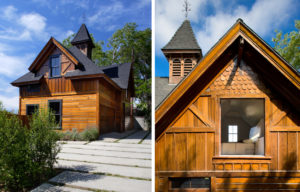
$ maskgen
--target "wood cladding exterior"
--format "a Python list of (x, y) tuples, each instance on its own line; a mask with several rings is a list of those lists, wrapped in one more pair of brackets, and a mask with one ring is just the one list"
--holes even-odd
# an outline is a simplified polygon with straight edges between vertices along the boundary
[[(73, 79), (64, 77), (65, 72), (75, 70), (75, 63), (62, 51), (54, 46), (53, 45), (45, 57), (41, 57), (42, 64), (36, 64), (41, 67), (36, 72), (44, 77), (39, 82), (39, 91), (34, 91), (30, 90), (30, 85), (26, 84), (20, 86), (19, 115), (26, 115), (26, 105), (38, 104), (40, 108), (48, 108), (48, 100), (61, 100), (62, 110), (61, 108), (62, 131), (72, 131), (73, 129), (77, 129), (77, 131), (82, 131), (87, 128), (98, 128), (100, 133), (100, 134), (115, 131), (120, 132), (125, 130), (124, 120), (126, 116), (124, 108), (124, 103), (130, 103), (130, 96), (134, 96), (134, 90), (130, 88), (127, 91), (127, 96), (126, 98), (125, 90), (120, 88), (110, 79), (104, 76), (98, 76), (78, 77)], [(51, 55), (59, 55), (61, 64), (60, 68), (62, 76), (53, 78), (49, 77), (49, 70), (50, 63), (49, 59)], [(130, 121), (128, 129), (132, 128), (134, 122)], [(131, 76), (129, 88), (133, 86), (133, 81)]]
[[(279, 186), (281, 181), (295, 181), (300, 182), (300, 152), (300, 120), (299, 113), (293, 108), (291, 103), (285, 100), (274, 92), (270, 87), (249, 63), (242, 61), (237, 68), (236, 56), (235, 59), (230, 60), (226, 66), (209, 84), (204, 91), (198, 91), (198, 95), (170, 122), (168, 127), (156, 140), (155, 150), (156, 152), (155, 160), (156, 170), (156, 191), (176, 191), (170, 187), (170, 182), (169, 178), (184, 177), (211, 177), (211, 191), (229, 191), (233, 190), (242, 191), (245, 189), (253, 190), (260, 189), (274, 189)], [(265, 100), (265, 156), (227, 156), (221, 155), (221, 117), (220, 100), (223, 98), (260, 98)], [(282, 184), (280, 189), (299, 189), (300, 185), (296, 184)], [(272, 172), (277, 172), (283, 171), (282, 175), (273, 179), (266, 176)], [(252, 173), (260, 170), (264, 177), (259, 180), (262, 176), (257, 177)], [(265, 181), (271, 181), (275, 184), (264, 185)], [(232, 171), (236, 173), (233, 179), (229, 176)], [(296, 176), (286, 171), (296, 171)], [(204, 191), (202, 190), (192, 189), (195, 191)], [(244, 175), (238, 173), (242, 171)], [(180, 191), (189, 191), (184, 189)]]

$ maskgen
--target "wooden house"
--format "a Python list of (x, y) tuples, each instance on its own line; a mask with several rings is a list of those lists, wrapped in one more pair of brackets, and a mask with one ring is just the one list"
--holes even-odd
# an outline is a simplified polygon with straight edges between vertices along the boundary
[[(178, 36), (178, 30), (172, 40), (176, 50), (163, 50), (169, 61), (170, 68), (174, 67), (174, 60), (180, 60), (181, 65), (180, 69), (176, 69), (183, 79), (163, 98), (159, 95), (160, 103), (157, 103), (155, 115), (155, 182), (156, 191), (296, 191), (300, 189), (300, 77), (298, 72), (240, 19), (238, 20), (202, 59), (199, 53), (198, 62), (193, 68), (190, 73), (184, 76), (184, 64), (183, 60), (185, 51), (188, 47), (180, 47), (184, 37)], [(166, 86), (172, 86), (165, 78)], [(170, 76), (179, 74), (170, 71)], [(191, 25), (186, 20), (183, 25)], [(187, 31), (186, 28), (179, 30)]]
[(30, 71), (11, 83), (19, 88), (19, 115), (30, 115), (38, 108), (50, 108), (55, 114), (56, 120), (58, 124), (58, 129), (65, 131), (71, 131), (74, 129), (81, 131), (88, 128), (98, 128), (101, 133), (116, 131), (120, 132), (133, 127), (132, 118), (131, 102), (134, 95), (134, 84), (132, 63), (116, 64), (108, 66), (98, 66), (91, 60), (92, 52), (94, 45), (86, 26), (83, 24), (71, 42), (72, 46), (68, 48), (65, 47), (52, 36), (50, 39), (35, 59), (28, 69)]

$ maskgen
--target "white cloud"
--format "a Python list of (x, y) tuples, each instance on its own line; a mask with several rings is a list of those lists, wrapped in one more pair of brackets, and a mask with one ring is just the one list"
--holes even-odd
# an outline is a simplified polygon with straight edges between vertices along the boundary
[(66, 37), (67, 37), (75, 33), (74, 31), (70, 30), (69, 29), (66, 33)]
[(39, 14), (35, 13), (28, 13), (30, 14), (25, 14), (21, 15), (20, 20), (19, 19), (20, 24), (24, 26), (27, 30), (35, 32), (35, 33), (39, 33), (43, 32), (46, 26), (46, 18)]
[(8, 110), (8, 111), (12, 111), (16, 113), (18, 112), (19, 102), (19, 97), (17, 96), (8, 96), (0, 95), (0, 100), (4, 106), (4, 108)]
[(17, 9), (13, 6), (9, 5), (11, 6), (4, 7), (2, 11), (3, 15), (1, 16), (8, 20), (14, 19), (16, 17), (16, 13)]
[(89, 6), (89, 0), (62, 0), (59, 2), (63, 5), (68, 5), (70, 4), (74, 6), (74, 5), (81, 8), (87, 9), (89, 8), (88, 4)]
[(39, 40), (43, 40), (46, 41), (49, 36), (49, 35), (46, 30), (46, 23), (47, 19), (43, 16), (39, 14), (34, 12), (30, 13), (22, 13), (18, 12), (16, 8), (11, 5), (6, 7), (0, 8), (0, 9), (3, 13), (4, 14), (0, 15), (0, 19), (4, 19), (5, 21), (5, 26), (0, 26), (0, 39), (6, 40), (21, 41), (35, 40), (37, 37)]
[[(256, 33), (263, 37), (267, 36), (280, 26), (284, 24), (289, 15), (295, 8), (295, 2), (292, 0), (284, 0), (286, 1), (276, 0), (271, 1), (267, 0), (258, 0), (249, 8), (235, 4), (237, 2), (227, 2), (214, 0), (210, 1), (202, 0), (203, 1), (195, 0), (191, 1), (192, 9), (189, 18), (191, 21), (198, 42), (204, 53), (208, 51), (225, 33), (235, 22), (238, 18), (242, 18), (246, 24), (250, 26)], [(172, 0), (160, 0), (156, 2), (156, 50), (157, 54), (161, 55), (160, 49), (169, 41), (184, 19), (182, 11), (182, 1), (177, 1), (176, 5)], [(211, 13), (207, 13), (207, 9), (212, 9)]]
[(115, 17), (122, 15), (123, 12), (125, 8), (124, 7), (122, 3), (118, 1), (114, 2), (114, 3), (107, 6), (100, 6), (97, 12), (93, 15), (87, 18), (87, 20), (90, 25), (96, 24), (105, 24), (110, 21), (114, 19), (118, 19)]
[(5, 29), (1, 31), (0, 32), (0, 39), (9, 40), (17, 40), (15, 41), (23, 40), (21, 41), (31, 40), (31, 35), (30, 31), (26, 30), (23, 30), (21, 33), (19, 30), (8, 28), (10, 29)]
[(30, 61), (32, 61), (34, 57), (33, 55), (17, 56), (10, 56), (3, 52), (0, 52), (0, 61), (1, 59), (0, 66), (0, 74), (1, 76), (12, 77), (10, 76), (16, 77), (24, 74), (27, 72), (27, 68)]

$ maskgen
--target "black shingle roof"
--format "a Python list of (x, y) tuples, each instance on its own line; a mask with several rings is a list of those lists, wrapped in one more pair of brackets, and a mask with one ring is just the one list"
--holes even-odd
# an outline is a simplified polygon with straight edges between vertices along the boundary
[(86, 75), (103, 74), (103, 71), (92, 61), (77, 48), (78, 47), (73, 46), (68, 49), (71, 54), (78, 60), (81, 65), (81, 67), (80, 68), (73, 71), (70, 71), (65, 74), (65, 77), (80, 76)]
[(124, 63), (122, 64), (118, 64), (120, 65), (115, 64), (110, 66), (105, 67), (101, 67), (101, 68), (106, 75), (108, 76), (117, 84), (123, 89), (127, 89), (128, 88), (129, 76), (130, 78), (131, 63)]
[(155, 77), (155, 107), (157, 107), (164, 99), (176, 86), (176, 84), (169, 84), (169, 77)]
[(79, 30), (72, 41), (71, 42), (72, 45), (78, 44), (83, 42), (87, 42), (91, 43), (94, 48), (94, 45), (90, 35), (87, 29), (85, 24), (82, 24)]
[[(70, 71), (65, 74), (65, 77), (69, 77), (82, 76), (88, 75), (105, 74), (113, 80), (119, 87), (123, 89), (127, 89), (128, 87), (129, 76), (130, 76), (131, 63), (115, 64), (108, 66), (99, 67), (78, 49), (77, 47), (73, 46), (72, 47), (68, 49), (62, 45), (66, 50), (78, 60), (80, 64), (79, 68), (73, 71)], [(34, 73), (30, 72), (27, 73), (11, 83), (14, 84), (21, 83), (38, 82), (43, 76), (44, 75), (37, 76), (36, 77)]]
[(43, 76), (44, 75), (37, 76), (33, 73), (31, 72), (29, 72), (27, 73), (11, 83), (12, 84), (24, 83), (35, 82), (39, 81)]
[(162, 50), (175, 49), (196, 49), (201, 50), (201, 49), (197, 42), (193, 31), (189, 20), (185, 20), (182, 24), (178, 29), (172, 38), (167, 44), (167, 45), (162, 48)]

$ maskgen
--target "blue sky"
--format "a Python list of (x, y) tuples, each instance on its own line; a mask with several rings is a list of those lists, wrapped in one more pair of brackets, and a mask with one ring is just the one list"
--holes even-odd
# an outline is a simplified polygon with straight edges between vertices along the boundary
[(151, 0), (57, 0), (28, 0), (24, 1), (16, 0), (10, 0), (8, 1), (0, 1), (0, 95), (0, 99), (6, 108), (17, 112), (18, 108), (18, 97), (19, 99), (18, 89), (10, 85), (11, 82), (27, 72), (30, 65), (49, 39), (52, 36), (61, 41), (73, 33), (76, 33), (82, 23), (86, 23), (89, 32), (93, 34), (96, 40), (100, 40), (107, 41), (114, 31), (121, 28), (128, 22), (136, 22), (141, 30), (151, 27)]
[[(296, 29), (294, 26), (294, 20), (300, 19), (300, 0), (221, 0), (189, 0), (191, 7), (191, 11), (188, 17), (190, 21), (199, 45), (202, 49), (204, 55), (235, 22), (238, 18), (242, 18), (245, 23), (251, 28), (270, 45), (273, 47), (272, 37), (275, 37), (276, 33), (274, 32), (276, 29), (285, 33)], [(168, 68), (169, 69), (167, 61), (160, 49), (168, 42), (184, 20), (183, 5), (183, 0), (156, 0), (155, 9), (155, 76), (169, 76)]]

